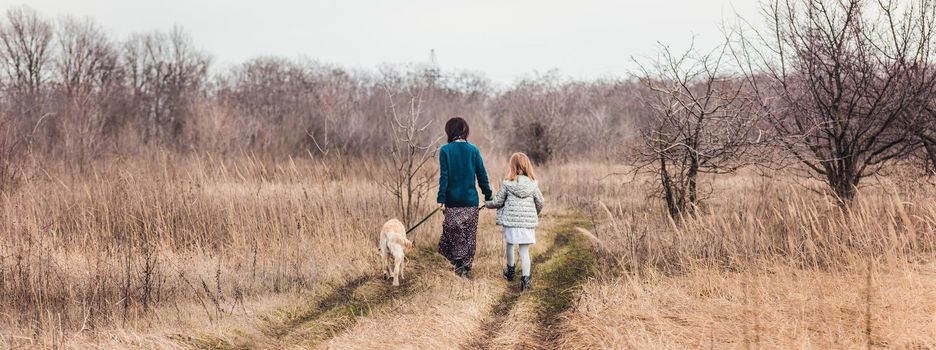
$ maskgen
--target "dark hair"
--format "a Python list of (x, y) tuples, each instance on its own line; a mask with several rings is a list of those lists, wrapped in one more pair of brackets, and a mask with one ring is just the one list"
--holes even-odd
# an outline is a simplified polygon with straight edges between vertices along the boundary
[(459, 117), (452, 117), (446, 122), (445, 129), (448, 138), (448, 142), (452, 142), (456, 140), (461, 139), (466, 140), (469, 134), (469, 127), (467, 122), (463, 118)]

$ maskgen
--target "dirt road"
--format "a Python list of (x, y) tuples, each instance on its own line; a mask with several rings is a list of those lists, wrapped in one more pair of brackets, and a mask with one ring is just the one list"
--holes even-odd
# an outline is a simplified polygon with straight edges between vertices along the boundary
[[(452, 348), (475, 349), (552, 348), (562, 335), (555, 331), (563, 313), (575, 305), (579, 283), (593, 274), (595, 254), (587, 238), (576, 232), (576, 227), (588, 227), (590, 223), (576, 215), (564, 215), (547, 218), (538, 230), (539, 241), (533, 248), (533, 290), (520, 294), (517, 282), (507, 282), (501, 277), (502, 254), (493, 243), (488, 249), (479, 249), (472, 278), (467, 280), (457, 277), (449, 269), (446, 261), (427, 247), (410, 254), (407, 275), (401, 286), (396, 288), (375, 273), (356, 278), (287, 307), (257, 317), (246, 325), (218, 334), (176, 334), (171, 337), (181, 345), (203, 349), (295, 348), (300, 349), (327, 348)], [(483, 230), (499, 230), (491, 225)]]

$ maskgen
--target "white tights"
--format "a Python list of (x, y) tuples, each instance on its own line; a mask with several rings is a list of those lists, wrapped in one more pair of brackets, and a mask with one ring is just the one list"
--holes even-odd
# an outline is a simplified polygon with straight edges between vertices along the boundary
[[(522, 276), (530, 276), (531, 261), (529, 251), (530, 244), (516, 244), (516, 246), (519, 246), (519, 252), (521, 263)], [(507, 243), (505, 251), (505, 257), (508, 266), (515, 266), (514, 249), (514, 244)]]

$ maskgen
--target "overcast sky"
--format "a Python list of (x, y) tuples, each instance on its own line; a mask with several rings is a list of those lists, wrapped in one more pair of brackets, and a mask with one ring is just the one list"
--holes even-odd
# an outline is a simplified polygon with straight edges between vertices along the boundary
[(697, 47), (712, 47), (722, 40), (720, 24), (738, 14), (759, 20), (757, 0), (619, 0), (615, 1), (581, 0), (554, 1), (550, 0), (337, 0), (331, 1), (239, 0), (0, 0), (3, 8), (25, 4), (52, 18), (71, 15), (92, 17), (114, 36), (122, 38), (130, 33), (169, 29), (178, 23), (190, 33), (198, 46), (212, 55), (216, 66), (225, 67), (259, 55), (274, 55), (295, 58), (306, 57), (351, 68), (371, 69), (383, 63), (393, 64), (426, 61), (433, 48), (442, 69), (462, 69), (480, 72), (498, 83), (509, 83), (518, 78), (557, 68), (562, 75), (585, 79), (625, 75), (635, 67), (629, 58), (653, 55), (659, 42), (678, 48), (684, 48), (694, 37)]

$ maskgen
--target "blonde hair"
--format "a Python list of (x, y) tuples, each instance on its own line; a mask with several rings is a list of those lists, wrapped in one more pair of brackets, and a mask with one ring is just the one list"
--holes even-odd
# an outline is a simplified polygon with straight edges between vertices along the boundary
[(536, 180), (534, 169), (531, 161), (525, 153), (517, 152), (511, 155), (508, 165), (508, 172), (506, 179), (511, 181), (515, 181), (519, 175), (524, 175), (532, 180)]

